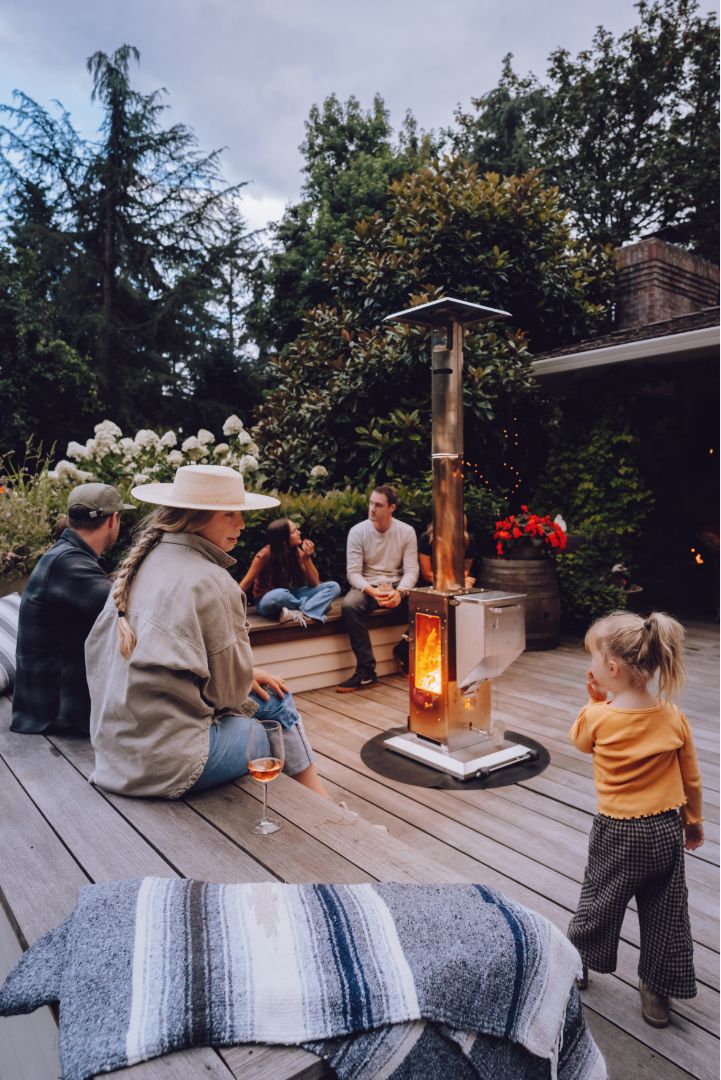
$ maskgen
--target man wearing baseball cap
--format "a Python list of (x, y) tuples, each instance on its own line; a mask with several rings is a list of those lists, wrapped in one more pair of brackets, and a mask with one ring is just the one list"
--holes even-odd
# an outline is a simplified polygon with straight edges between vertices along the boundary
[(120, 512), (134, 507), (124, 503), (118, 491), (112, 486), (98, 483), (87, 483), (74, 488), (69, 494), (67, 511), (69, 523), (57, 541), (38, 561), (23, 592), (19, 615), (17, 650), (17, 667), (11, 730), (27, 734), (66, 730), (88, 735), (89, 730), (90, 703), (85, 671), (84, 642), (104, 604), (110, 588), (110, 580), (98, 561), (116, 542), (120, 528)]

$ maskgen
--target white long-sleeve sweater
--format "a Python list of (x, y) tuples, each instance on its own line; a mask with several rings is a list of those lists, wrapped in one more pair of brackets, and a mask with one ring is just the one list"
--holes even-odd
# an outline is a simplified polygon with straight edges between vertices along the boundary
[(347, 577), (352, 587), (363, 591), (367, 586), (390, 581), (396, 589), (411, 589), (416, 585), (419, 573), (416, 536), (412, 526), (394, 518), (386, 532), (379, 532), (369, 519), (357, 524), (350, 529), (347, 540)]

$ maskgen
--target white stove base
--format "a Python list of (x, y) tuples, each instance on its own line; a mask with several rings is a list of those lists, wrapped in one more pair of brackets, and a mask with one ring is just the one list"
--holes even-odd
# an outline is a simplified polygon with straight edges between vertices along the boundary
[(385, 740), (385, 748), (446, 773), (459, 780), (464, 780), (486, 776), (499, 769), (524, 760), (530, 760), (536, 757), (535, 751), (521, 744), (508, 745), (502, 749), (480, 754), (478, 745), (453, 752), (445, 748), (420, 739), (413, 733), (409, 733), (393, 736)]

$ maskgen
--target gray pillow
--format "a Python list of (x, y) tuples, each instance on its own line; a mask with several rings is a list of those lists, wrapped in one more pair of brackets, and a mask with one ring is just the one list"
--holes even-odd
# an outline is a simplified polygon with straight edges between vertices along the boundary
[(12, 692), (14, 685), (16, 666), (16, 644), (17, 640), (19, 611), (21, 599), (20, 594), (14, 593), (0, 599), (0, 696)]

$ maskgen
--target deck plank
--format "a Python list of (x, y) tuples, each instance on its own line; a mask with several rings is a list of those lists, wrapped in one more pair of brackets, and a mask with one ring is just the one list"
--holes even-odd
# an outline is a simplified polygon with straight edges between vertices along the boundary
[[(0, 899), (19, 947), (24, 946), (73, 910), (79, 888), (89, 881), (153, 873), (212, 881), (484, 881), (540, 912), (564, 930), (578, 899), (595, 799), (590, 759), (569, 744), (567, 734), (582, 701), (587, 660), (580, 642), (565, 638), (556, 651), (524, 654), (493, 686), (494, 707), (501, 726), (527, 734), (547, 747), (552, 763), (541, 775), (519, 784), (488, 790), (445, 791), (403, 784), (369, 770), (359, 755), (365, 742), (380, 732), (406, 725), (407, 680), (391, 674), (363, 694), (339, 695), (327, 686), (298, 694), (299, 705), (333, 799), (347, 802), (347, 811), (318, 798), (283, 776), (271, 785), (268, 801), (284, 827), (275, 837), (256, 838), (249, 827), (258, 814), (259, 788), (250, 778), (177, 802), (125, 798), (98, 791), (86, 783), (94, 762), (89, 743), (67, 737), (12, 736), (7, 730), (7, 702), (0, 704)], [(715, 1080), (718, 1076), (718, 876), (719, 834), (718, 627), (694, 623), (688, 634), (688, 681), (682, 704), (695, 733), (703, 777), (708, 843), (686, 861), (699, 990), (696, 1000), (674, 1003), (672, 1026), (658, 1032), (640, 1018), (636, 980), (639, 940), (636, 914), (630, 909), (623, 927), (616, 975), (593, 977), (583, 1001), (588, 1021), (607, 1060), (611, 1080)], [(214, 1050), (205, 1048), (157, 1059), (118, 1073), (126, 1080), (186, 1080), (201, 1076), (219, 1080), (314, 1080), (331, 1075), (322, 1062), (298, 1049), (242, 1046)], [(279, 661), (292, 662), (294, 640), (310, 655), (323, 645), (300, 635), (278, 638)], [(270, 649), (277, 626), (263, 629)], [(0, 1075), (5, 1064), (0, 1041)]]

